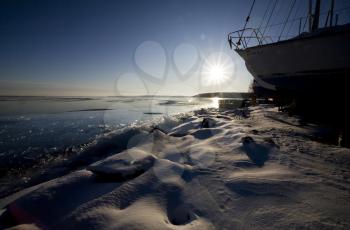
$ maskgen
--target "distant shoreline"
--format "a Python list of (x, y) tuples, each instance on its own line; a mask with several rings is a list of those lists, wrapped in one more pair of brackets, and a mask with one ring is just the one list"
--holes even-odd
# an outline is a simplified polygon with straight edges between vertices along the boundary
[(195, 97), (203, 97), (208, 98), (212, 97), (229, 98), (250, 98), (252, 94), (253, 93), (243, 92), (215, 92), (211, 93), (203, 93), (192, 96)]

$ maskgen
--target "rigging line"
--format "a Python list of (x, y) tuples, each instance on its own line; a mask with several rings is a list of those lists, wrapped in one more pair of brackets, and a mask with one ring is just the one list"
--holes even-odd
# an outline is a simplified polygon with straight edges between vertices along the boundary
[(275, 16), (278, 17), (282, 11), (282, 10), (286, 4), (284, 4), (285, 0), (281, 2), (283, 3), (281, 4), (277, 4), (277, 6)]
[(277, 40), (279, 41), (285, 29), (286, 25), (288, 21), (292, 11), (294, 8), (296, 1), (297, 0), (294, 0), (292, 4), (292, 6), (290, 10), (283, 26), (282, 30), (280, 34), (280, 38)]
[(263, 38), (266, 31), (268, 27), (269, 29), (269, 24), (275, 9), (277, 4), (278, 0), (275, 0), (273, 7), (270, 14), (267, 22), (265, 28), (264, 26), (264, 30), (262, 34), (262, 36)]
[[(308, 21), (307, 19), (306, 19), (304, 23), (302, 31), (304, 32), (305, 30), (306, 25)], [(305, 18), (300, 18), (300, 20), (304, 19)], [(305, 17), (307, 18), (309, 17)]]
[[(338, 12), (345, 11), (350, 9), (350, 7), (346, 7), (341, 9), (335, 10), (334, 11), (334, 12)], [(326, 12), (326, 11), (322, 13), (323, 14), (327, 13)]]
[(243, 35), (249, 20), (250, 20), (250, 16), (254, 7), (255, 3), (256, 0), (253, 0), (253, 2), (251, 6), (250, 10), (247, 17), (243, 28), (242, 33), (237, 43), (239, 45), (241, 43), (242, 37)]
[[(294, 17), (295, 20), (297, 16), (297, 14), (298, 14), (302, 4), (301, 5), (301, 1), (298, 1), (298, 5), (295, 12)], [(292, 21), (288, 29), (286, 36), (288, 36), (292, 28), (292, 26), (293, 26), (295, 21)]]
[(269, 0), (268, 6), (267, 7), (265, 11), (261, 22), (258, 28), (259, 31), (260, 29), (263, 24), (263, 22), (264, 22), (268, 12), (270, 8), (271, 4), (273, 0)]
[[(279, 26), (285, 23), (286, 22), (281, 22), (279, 23), (273, 24), (268, 26), (260, 27), (263, 28), (267, 28)], [(346, 7), (348, 8), (344, 8), (339, 10), (334, 11), (335, 13), (344, 11), (349, 10), (350, 10), (350, 7)], [(309, 17), (307, 16), (303, 17), (300, 17), (296, 19), (290, 20), (288, 21), (291, 22), (296, 21), (301, 19), (305, 19)], [(328, 12), (329, 11), (320, 13), (320, 15), (326, 15)]]
[[(285, 24), (285, 22), (279, 22), (281, 23), (272, 24), (268, 26), (267, 26), (267, 28), (279, 26)], [(298, 20), (308, 18), (307, 16), (305, 17), (301, 17), (291, 20), (287, 21), (289, 22), (298, 21)], [(266, 28), (266, 27), (262, 27), (262, 28)]]
[[(273, 0), (269, 0), (269, 2), (265, 11), (262, 19), (258, 28), (257, 29), (258, 33), (260, 32), (260, 28), (263, 24), (263, 22), (264, 22), (268, 12), (271, 4)], [(250, 37), (247, 42), (248, 44), (253, 36), (254, 32), (255, 31), (252, 31)]]
[(253, 2), (250, 9), (249, 13), (246, 19), (245, 24), (243, 28), (243, 30), (246, 28), (247, 24), (250, 19), (250, 16), (252, 12), (253, 8), (255, 4), (255, 1), (257, 0), (253, 0)]

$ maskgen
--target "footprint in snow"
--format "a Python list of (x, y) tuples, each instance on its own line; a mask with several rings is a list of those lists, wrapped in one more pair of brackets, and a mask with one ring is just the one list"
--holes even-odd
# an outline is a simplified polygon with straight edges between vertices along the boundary
[(265, 163), (269, 158), (269, 154), (277, 148), (276, 144), (267, 141), (262, 143), (257, 143), (252, 137), (248, 136), (242, 138), (243, 147), (242, 145), (242, 147), (251, 161), (258, 166), (263, 166)]

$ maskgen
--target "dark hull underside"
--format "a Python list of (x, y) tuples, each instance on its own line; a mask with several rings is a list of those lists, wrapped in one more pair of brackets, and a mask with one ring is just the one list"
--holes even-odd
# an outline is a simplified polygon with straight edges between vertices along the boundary
[(254, 93), (259, 97), (270, 97), (274, 98), (275, 104), (281, 108), (285, 108), (289, 113), (301, 115), (306, 122), (319, 123), (332, 127), (332, 132), (328, 138), (329, 143), (334, 144), (340, 144), (341, 146), (350, 147), (350, 109), (348, 108), (350, 96), (349, 95), (350, 70), (344, 71), (333, 71), (293, 76), (289, 76), (270, 78), (266, 81), (270, 84), (277, 85), (276, 90), (270, 90), (260, 86), (255, 81), (254, 88)]
[(350, 68), (343, 70), (317, 71), (309, 72), (304, 74), (300, 73), (296, 75), (284, 76), (274, 76), (264, 79), (268, 83), (276, 86), (276, 90), (298, 94), (317, 94), (321, 93), (334, 94), (340, 94), (345, 91), (349, 90), (350, 74)]

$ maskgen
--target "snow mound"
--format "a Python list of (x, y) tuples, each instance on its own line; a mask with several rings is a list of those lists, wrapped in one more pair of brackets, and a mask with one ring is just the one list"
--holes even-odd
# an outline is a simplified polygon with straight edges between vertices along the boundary
[(143, 173), (149, 169), (153, 164), (155, 160), (154, 156), (146, 153), (138, 149), (134, 148), (127, 151), (125, 151), (119, 154), (114, 155), (107, 158), (106, 159), (93, 164), (86, 168), (99, 176), (106, 179), (114, 179), (118, 180), (129, 179), (137, 176)]
[(222, 129), (216, 128), (206, 128), (204, 129), (196, 130), (190, 134), (195, 137), (195, 138), (203, 140), (203, 139), (207, 139), (214, 136), (214, 135), (218, 134), (222, 132)]
[(39, 230), (41, 229), (36, 226), (37, 225), (31, 224), (24, 224), (16, 226), (9, 228), (6, 229), (8, 230)]
[(231, 174), (230, 178), (226, 184), (231, 190), (242, 196), (285, 196), (297, 193), (300, 188), (305, 189), (308, 185), (299, 181), (295, 179), (299, 175), (291, 171), (286, 168), (283, 168), (277, 165), (273, 165), (269, 164), (271, 165), (266, 165), (263, 169), (251, 168), (237, 172)]
[(149, 230), (166, 229), (215, 229), (204, 219), (190, 216), (187, 210), (176, 209), (168, 216), (163, 207), (159, 205), (158, 201), (153, 198), (146, 197), (135, 202), (131, 205), (124, 209), (118, 209), (112, 206), (105, 206), (96, 208), (83, 214), (79, 220), (82, 223), (87, 223), (97, 229), (151, 229)]

